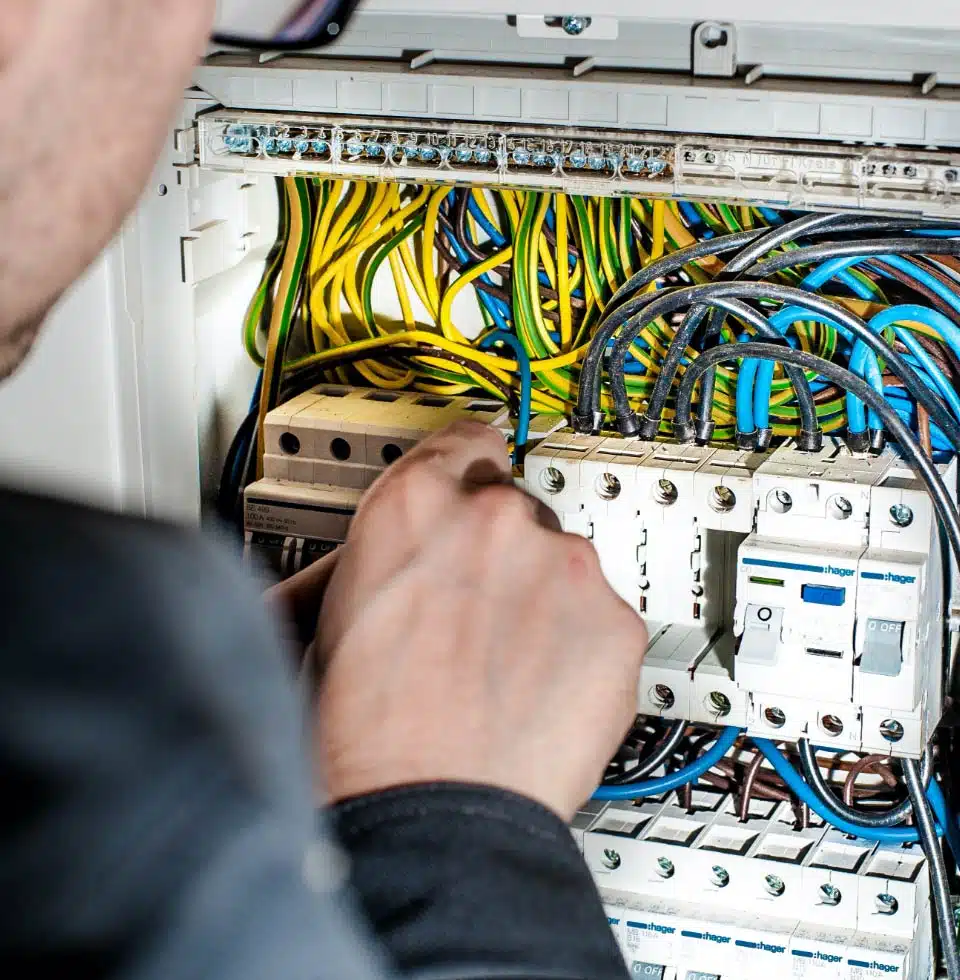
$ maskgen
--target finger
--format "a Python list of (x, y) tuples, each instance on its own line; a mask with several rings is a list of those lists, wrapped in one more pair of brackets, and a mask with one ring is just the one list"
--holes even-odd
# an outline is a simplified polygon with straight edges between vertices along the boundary
[(499, 432), (487, 425), (470, 420), (459, 420), (447, 428), (420, 443), (383, 473), (363, 498), (360, 509), (367, 509), (382, 493), (383, 489), (404, 478), (412, 470), (426, 466), (439, 477), (446, 478), (458, 486), (469, 487), (497, 482), (509, 482), (512, 478), (510, 460), (504, 439)]
[(339, 558), (339, 551), (333, 551), (294, 575), (267, 590), (263, 595), (268, 604), (274, 607), (283, 618), (293, 624), (298, 642), (305, 645), (313, 641), (316, 632), (318, 616), (326, 590)]

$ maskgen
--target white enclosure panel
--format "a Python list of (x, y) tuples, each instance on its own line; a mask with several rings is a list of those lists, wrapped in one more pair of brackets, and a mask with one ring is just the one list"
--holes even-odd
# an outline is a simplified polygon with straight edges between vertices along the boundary
[[(403, 4), (379, 11), (361, 7), (339, 41), (314, 53), (329, 58), (375, 58), (415, 61), (421, 67), (429, 63), (502, 63), (562, 67), (580, 63), (578, 71), (604, 69), (691, 72), (694, 68), (693, 22), (673, 19), (656, 21), (642, 17), (642, 8), (618, 19), (596, 18), (591, 27), (576, 37), (565, 33), (556, 18), (488, 16), (463, 13), (458, 7), (439, 14), (406, 13)], [(873, 20), (854, 25), (814, 23), (792, 24), (735, 20), (729, 30), (732, 65), (743, 72), (761, 66), (763, 76), (870, 78), (910, 83), (936, 74), (939, 85), (960, 83), (960, 29), (878, 26)], [(715, 14), (723, 23), (731, 23), (725, 9)], [(614, 30), (598, 31), (593, 27), (613, 24)]]
[(366, 12), (426, 13), (447, 16), (453, 5), (458, 13), (466, 14), (559, 16), (569, 14), (596, 17), (622, 17), (700, 21), (705, 20), (747, 21), (778, 24), (831, 24), (945, 28), (960, 27), (960, 8), (954, 0), (916, 0), (908, 4), (900, 0), (805, 0), (801, 3), (772, 3), (766, 0), (673, 0), (668, 4), (651, 3), (647, 0), (498, 0), (456, 0), (455, 5), (448, 0), (364, 0), (361, 9)]
[(126, 394), (120, 377), (118, 329), (112, 297), (116, 256), (110, 253), (99, 261), (57, 306), (47, 322), (30, 357), (20, 371), (0, 385), (0, 481), (9, 486), (39, 490), (115, 508), (136, 500), (140, 483), (135, 466), (128, 467), (123, 451), (122, 405)]
[(195, 82), (215, 100), (230, 108), (309, 111), (356, 115), (398, 116), (556, 126), (598, 126), (614, 129), (769, 138), (948, 146), (960, 144), (960, 102), (955, 89), (940, 86), (923, 98), (918, 87), (815, 80), (802, 82), (770, 78), (748, 87), (742, 79), (695, 79), (675, 74), (610, 71), (592, 72), (579, 78), (560, 69), (438, 64), (415, 70), (405, 62), (343, 61), (311, 57), (286, 57), (260, 65), (255, 55), (217, 55), (195, 71)]

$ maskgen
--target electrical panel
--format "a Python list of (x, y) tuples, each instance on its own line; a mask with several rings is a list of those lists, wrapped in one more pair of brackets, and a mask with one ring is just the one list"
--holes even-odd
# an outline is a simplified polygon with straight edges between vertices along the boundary
[[(960, 18), (954, 3), (809, 2), (790, 8), (744, 0), (725, 5), (683, 0), (655, 12), (614, 0), (579, 9), (567, 4), (367, 0), (335, 45), (295, 55), (214, 50), (198, 69), (140, 209), (70, 306), (72, 318), (111, 326), (81, 356), (96, 356), (107, 399), (76, 399), (47, 382), (8, 395), (20, 442), (66, 469), (61, 417), (104, 437), (102, 446), (75, 439), (84, 468), (103, 471), (111, 505), (196, 523), (228, 483), (249, 558), (289, 576), (340, 545), (365, 489), (416, 443), (459, 417), (478, 419), (517, 439), (517, 395), (520, 365), (506, 348), (480, 350), (497, 314), (529, 349), (535, 394), (516, 482), (556, 512), (564, 530), (591, 539), (610, 585), (647, 620), (650, 637), (636, 707), (661, 736), (675, 721), (793, 744), (802, 738), (844, 752), (920, 759), (942, 716), (945, 670), (955, 654), (954, 563), (946, 558), (932, 498), (899, 450), (849, 451), (842, 407), (829, 410), (822, 449), (801, 452), (793, 440), (796, 416), (779, 415), (773, 449), (739, 446), (731, 398), (717, 432), (697, 445), (672, 438), (673, 395), (656, 440), (617, 437), (606, 387), (599, 435), (571, 430), (580, 358), (616, 289), (664, 253), (779, 226), (815, 210), (905, 223), (937, 219), (946, 233), (960, 212)], [(590, 804), (573, 824), (632, 976), (663, 980), (778, 980), (782, 977), (925, 980), (935, 975), (930, 876), (919, 844), (870, 843), (786, 804), (749, 803), (702, 778), (688, 796), (660, 792), (632, 803)], [(300, 194), (314, 252), (284, 329), (304, 336), (278, 359), (281, 377), (333, 349), (428, 330), (433, 341), (494, 359), (486, 385), (430, 355), (382, 354), (378, 381), (344, 361), (250, 406), (267, 355), (270, 313)], [(960, 317), (960, 272), (931, 246), (922, 263), (934, 280), (907, 296), (895, 265), (838, 268), (823, 294), (866, 321), (890, 305), (932, 308), (943, 318), (875, 326), (921, 372), (924, 341), (937, 339), (933, 365), (953, 384), (949, 326)], [(643, 364), (659, 366), (681, 319), (667, 315), (630, 350), (626, 373), (634, 406), (640, 408)], [(796, 349), (850, 363), (856, 343), (828, 322), (790, 331)], [(670, 290), (726, 279), (720, 252), (657, 280)], [(569, 220), (571, 322), (562, 318), (557, 235), (560, 198)], [(926, 419), (929, 453), (956, 502), (956, 469), (943, 428)], [(889, 364), (877, 358), (877, 383), (915, 432), (924, 420), (918, 406), (889, 386)], [(337, 264), (355, 245), (343, 228), (395, 233), (369, 241), (349, 276)], [(478, 275), (442, 309), (443, 294), (508, 246), (514, 255)], [(325, 274), (336, 288), (312, 309), (310, 292)], [(246, 456), (226, 451), (248, 417)], [(782, 407), (788, 383), (778, 374), (769, 405)], [(528, 294), (540, 296), (522, 331), (517, 327)], [(425, 202), (412, 220), (397, 218), (422, 193)], [(677, 378), (709, 344), (686, 352)], [(485, 309), (464, 309), (474, 293), (487, 295)], [(389, 279), (407, 277), (406, 306)], [(656, 773), (687, 764), (678, 751)], [(830, 393), (811, 384), (819, 412)], [(411, 363), (421, 373), (407, 386), (400, 380)], [(422, 245), (432, 221), (436, 255)], [(354, 194), (361, 203), (337, 227)], [(524, 202), (551, 199), (542, 214)]]

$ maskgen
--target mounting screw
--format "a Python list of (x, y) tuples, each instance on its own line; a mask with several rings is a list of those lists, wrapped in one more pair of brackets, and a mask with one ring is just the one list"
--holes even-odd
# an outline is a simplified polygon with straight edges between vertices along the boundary
[(901, 528), (906, 528), (912, 523), (914, 515), (912, 510), (907, 504), (899, 503), (891, 506), (889, 512), (892, 523)]
[(563, 31), (571, 36), (577, 36), (583, 33), (591, 24), (592, 18), (585, 16), (569, 15), (563, 17), (561, 24)]
[(666, 879), (671, 878), (675, 872), (675, 867), (672, 861), (666, 857), (662, 856), (657, 858), (657, 862), (656, 871), (658, 875)]
[(785, 891), (785, 884), (781, 878), (774, 874), (767, 874), (764, 879), (765, 890), (771, 895), (775, 897), (779, 897), (783, 895)]
[(614, 849), (608, 848), (603, 850), (603, 855), (601, 859), (601, 863), (610, 870), (615, 870), (620, 867), (622, 860), (620, 854)]
[(711, 871), (711, 883), (719, 888), (725, 887), (729, 884), (730, 878), (729, 872), (721, 866), (715, 864)]
[(875, 903), (877, 910), (880, 914), (892, 915), (897, 912), (899, 905), (898, 901), (895, 896), (888, 893), (881, 893), (876, 896)]
[(821, 901), (824, 905), (835, 906), (839, 904), (842, 896), (840, 891), (837, 887), (830, 883), (826, 883), (820, 886), (819, 892)]
[(703, 46), (709, 49), (727, 46), (729, 39), (729, 35), (727, 31), (718, 25), (710, 24), (705, 27), (700, 36), (700, 41)]

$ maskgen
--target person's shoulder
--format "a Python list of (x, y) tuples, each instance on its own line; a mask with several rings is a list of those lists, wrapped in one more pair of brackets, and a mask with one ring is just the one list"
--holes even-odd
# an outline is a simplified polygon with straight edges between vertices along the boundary
[(224, 573), (237, 566), (236, 560), (224, 560), (224, 552), (232, 550), (195, 529), (158, 520), (101, 509), (91, 505), (50, 496), (0, 488), (0, 567), (28, 564), (79, 560), (91, 570), (104, 563), (115, 569), (132, 563), (141, 564), (149, 558), (173, 560), (178, 554), (187, 556), (190, 562), (217, 566)]
[(257, 591), (242, 570), (239, 550), (195, 529), (101, 510), (94, 507), (35, 494), (0, 489), (0, 599), (7, 622), (27, 618), (44, 631), (44, 617), (51, 617), (47, 627), (63, 626), (68, 616), (113, 620), (115, 630), (124, 621), (139, 628), (164, 632), (190, 624), (194, 632), (205, 632), (205, 619), (258, 621)]

